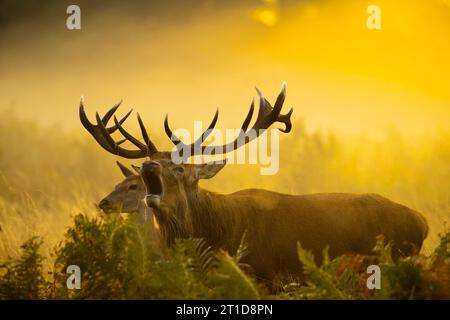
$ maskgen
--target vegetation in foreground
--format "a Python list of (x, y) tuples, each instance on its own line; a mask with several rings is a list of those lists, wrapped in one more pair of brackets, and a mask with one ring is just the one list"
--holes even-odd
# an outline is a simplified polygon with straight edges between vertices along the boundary
[[(212, 180), (202, 182), (202, 187), (221, 193), (228, 193), (247, 188), (259, 187), (284, 193), (301, 194), (322, 192), (377, 193), (423, 213), (427, 219), (430, 229), (423, 251), (428, 256), (439, 243), (438, 234), (443, 233), (445, 221), (450, 222), (449, 196), (450, 188), (450, 135), (444, 132), (422, 137), (408, 137), (391, 129), (382, 140), (374, 140), (364, 136), (346, 137), (331, 133), (308, 132), (301, 121), (297, 121), (289, 135), (280, 137), (280, 168), (275, 176), (260, 176), (260, 165), (229, 165)], [(44, 237), (43, 250), (47, 256), (54, 246), (61, 240), (66, 229), (71, 225), (72, 217), (81, 212), (92, 217), (96, 216), (95, 204), (113, 189), (114, 185), (124, 179), (115, 164), (115, 158), (103, 151), (81, 127), (73, 132), (63, 130), (59, 127), (41, 127), (32, 120), (25, 120), (6, 112), (0, 114), (0, 212), (0, 262), (10, 257), (17, 258), (20, 253), (20, 245), (33, 235)], [(162, 149), (168, 149), (172, 146), (165, 136), (158, 137), (158, 129), (152, 135)], [(133, 133), (140, 130), (136, 127), (129, 130)], [(140, 161), (133, 161), (136, 166)]]
[[(332, 260), (328, 259), (327, 250), (323, 252), (323, 263), (319, 267), (314, 261), (312, 254), (298, 245), (298, 255), (305, 272), (305, 283), (285, 283), (279, 293), (275, 295), (251, 277), (248, 266), (241, 262), (247, 252), (244, 238), (236, 253), (231, 254), (221, 251), (215, 252), (208, 247), (202, 239), (179, 240), (164, 259), (159, 256), (154, 244), (145, 240), (145, 229), (130, 219), (115, 217), (105, 221), (79, 214), (74, 219), (74, 225), (68, 229), (63, 240), (55, 247), (51, 257), (46, 258), (39, 253), (43, 240), (34, 236), (22, 245), (22, 255), (17, 259), (8, 261), (1, 266), (0, 299), (262, 299), (450, 299), (450, 232), (441, 236), (440, 244), (429, 257), (420, 255), (401, 259), (395, 262), (391, 259), (390, 244), (383, 244), (383, 239), (379, 237), (373, 256), (345, 255)], [(366, 285), (367, 277), (367, 265), (376, 264), (381, 267), (382, 281), (380, 290), (368, 290)], [(67, 289), (67, 281), (69, 276), (66, 272), (68, 265), (78, 265), (81, 270), (81, 289)], [(50, 258), (51, 269), (46, 270), (44, 262)]]
[[(384, 140), (375, 141), (363, 136), (350, 138), (329, 133), (307, 132), (301, 122), (295, 124), (291, 135), (281, 138), (280, 169), (276, 176), (260, 176), (258, 166), (228, 166), (223, 173), (204, 185), (211, 190), (224, 193), (254, 186), (294, 194), (321, 192), (371, 192), (380, 194), (422, 212), (426, 217), (430, 226), (430, 232), (421, 255), (393, 263), (378, 251), (374, 257), (347, 256), (316, 266), (308, 254), (300, 249), (299, 253), (308, 274), (306, 284), (286, 283), (282, 292), (274, 296), (245, 273), (248, 269), (239, 258), (245, 252), (228, 254), (207, 251), (201, 240), (180, 241), (170, 253), (170, 258), (166, 261), (160, 259), (149, 244), (143, 245), (140, 231), (126, 220), (99, 220), (94, 205), (122, 179), (113, 157), (105, 154), (81, 129), (74, 132), (64, 132), (58, 127), (40, 127), (34, 121), (21, 119), (6, 113), (0, 119), (0, 200), (0, 259), (1, 271), (0, 298), (38, 298), (42, 299), (71, 298), (274, 298), (300, 299), (339, 298), (449, 298), (449, 236), (443, 227), (445, 221), (450, 221), (449, 199), (450, 181), (450, 140), (448, 134), (442, 133), (433, 136), (411, 139), (392, 130)], [(366, 287), (366, 265), (378, 260), (383, 272), (382, 290), (369, 292)], [(82, 290), (67, 290), (65, 267), (70, 264), (80, 265), (82, 272)], [(200, 264), (195, 256), (206, 250), (209, 262)], [(155, 136), (155, 140), (165, 142), (167, 138)]]

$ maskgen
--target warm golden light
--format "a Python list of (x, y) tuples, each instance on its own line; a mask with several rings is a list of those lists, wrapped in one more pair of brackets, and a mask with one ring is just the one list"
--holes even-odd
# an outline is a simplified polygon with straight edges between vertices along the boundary
[[(368, 1), (276, 1), (272, 0), (255, 4), (243, 3), (217, 8), (212, 5), (179, 12), (176, 8), (160, 15), (149, 9), (125, 10), (120, 6), (94, 12), (82, 7), (82, 30), (69, 32), (65, 27), (65, 7), (50, 8), (48, 16), (39, 16), (3, 28), (0, 55), (0, 112), (32, 120), (31, 125), (6, 121), (1, 127), (5, 148), (13, 151), (0, 154), (0, 224), (10, 238), (18, 236), (17, 245), (32, 229), (47, 232), (67, 223), (68, 215), (91, 206), (120, 179), (112, 156), (104, 154), (81, 127), (78, 117), (79, 97), (84, 94), (88, 113), (103, 112), (117, 101), (123, 99), (122, 113), (130, 106), (141, 114), (161, 149), (171, 145), (163, 135), (163, 118), (168, 113), (174, 128), (193, 129), (194, 120), (210, 121), (216, 108), (220, 107), (219, 129), (239, 127), (256, 92), (254, 86), (260, 87), (270, 101), (274, 100), (283, 80), (287, 82), (286, 108), (294, 106), (292, 135), (280, 137), (282, 154), (280, 172), (276, 177), (260, 177), (256, 166), (232, 166), (216, 179), (204, 184), (215, 191), (229, 192), (246, 187), (258, 187), (293, 193), (328, 192), (378, 192), (426, 213), (433, 229), (429, 240), (434, 246), (444, 221), (450, 219), (448, 199), (449, 186), (450, 54), (450, 6), (447, 0), (429, 0), (375, 1), (381, 9), (381, 30), (369, 30), (366, 25)], [(36, 224), (23, 229), (20, 218), (13, 223), (4, 207), (15, 213), (36, 210)], [(41, 126), (50, 128), (50, 141), (42, 138)], [(12, 244), (2, 244), (0, 254), (14, 251)], [(57, 218), (42, 226), (47, 210)], [(52, 172), (42, 180), (37, 179), (36, 174)], [(68, 185), (80, 197), (76, 197), (66, 191)], [(52, 207), (51, 197), (62, 200)], [(136, 122), (127, 126), (136, 133)], [(61, 206), (67, 214), (60, 218)], [(27, 136), (25, 145), (20, 139)]]
[(276, 11), (275, 10), (267, 9), (258, 9), (253, 12), (252, 17), (257, 21), (269, 27), (271, 27), (275, 25), (278, 21), (278, 15)]
[[(444, 1), (378, 1), (382, 14), (382, 29), (371, 31), (366, 28), (367, 4), (359, 1), (336, 1), (300, 2), (282, 6), (277, 2), (264, 2), (254, 8), (243, 6), (231, 7), (223, 12), (206, 9), (189, 22), (136, 17), (122, 13), (119, 19), (110, 11), (98, 12), (92, 20), (87, 14), (80, 32), (67, 31), (57, 18), (46, 30), (34, 28), (35, 20), (5, 30), (5, 39), (9, 45), (2, 46), (1, 59), (10, 63), (3, 63), (0, 80), (3, 96), (2, 108), (14, 108), (16, 112), (46, 123), (61, 122), (72, 127), (77, 126), (76, 111), (73, 107), (80, 95), (85, 94), (88, 105), (106, 106), (121, 98), (128, 104), (135, 106), (159, 128), (164, 113), (168, 111), (179, 126), (186, 126), (195, 119), (202, 119), (218, 106), (242, 114), (253, 93), (252, 86), (257, 85), (274, 95), (283, 79), (289, 83), (290, 103), (302, 109), (293, 116), (304, 118), (311, 129), (330, 129), (349, 134), (364, 132), (379, 137), (391, 126), (410, 134), (421, 134), (436, 130), (446, 130), (450, 116), (449, 63), (449, 8)], [(233, 119), (224, 111), (224, 126), (235, 125)], [(191, 116), (181, 116), (188, 109)]]

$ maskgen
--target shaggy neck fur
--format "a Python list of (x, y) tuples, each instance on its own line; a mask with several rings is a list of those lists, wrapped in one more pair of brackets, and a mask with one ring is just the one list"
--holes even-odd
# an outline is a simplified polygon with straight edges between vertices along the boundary
[[(234, 252), (239, 245), (239, 241), (231, 240), (241, 238), (244, 231), (237, 221), (236, 212), (240, 208), (229, 201), (225, 195), (217, 194), (197, 187), (186, 194), (186, 201), (179, 201), (175, 212), (166, 213), (167, 218), (160, 222), (160, 226), (163, 238), (168, 246), (174, 243), (176, 238), (204, 238), (214, 249), (222, 248)], [(234, 237), (235, 233), (238, 237)]]

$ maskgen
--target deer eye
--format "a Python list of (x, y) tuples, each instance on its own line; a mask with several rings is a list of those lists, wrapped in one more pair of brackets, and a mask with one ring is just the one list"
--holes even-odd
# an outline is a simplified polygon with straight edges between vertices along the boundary
[(137, 188), (137, 184), (132, 184), (129, 186), (129, 190), (136, 190)]
[(173, 167), (173, 172), (174, 170), (175, 174), (179, 175), (183, 175), (184, 173), (184, 168), (182, 167), (175, 167), (174, 169)]

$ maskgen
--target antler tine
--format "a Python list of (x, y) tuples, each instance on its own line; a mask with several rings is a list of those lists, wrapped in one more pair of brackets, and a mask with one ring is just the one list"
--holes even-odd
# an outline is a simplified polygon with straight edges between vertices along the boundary
[(249, 111), (241, 127), (241, 132), (246, 132), (247, 130), (253, 115), (254, 109), (254, 98), (252, 98), (251, 107), (250, 105)]
[(285, 100), (286, 94), (286, 89), (287, 85), (285, 81), (283, 81), (282, 88), (278, 96), (274, 106), (274, 109), (277, 109), (278, 107), (277, 106), (279, 105), (279, 109), (276, 111), (279, 112), (280, 112)]
[(166, 114), (164, 122), (165, 133), (174, 144), (176, 146), (180, 145), (183, 146), (184, 146), (184, 142), (183, 144), (180, 139), (176, 136), (173, 133), (169, 126), (168, 121), (168, 114)]
[(98, 112), (96, 112), (95, 117), (96, 117), (97, 125), (102, 135), (102, 136), (106, 141), (110, 147), (114, 150), (117, 148), (117, 144), (116, 143), (108, 133), (105, 126), (104, 125), (101, 120), (100, 116)]
[(102, 122), (104, 126), (106, 126), (108, 122), (111, 117), (119, 107), (122, 102), (122, 99), (118, 102), (109, 110), (107, 112), (102, 118)]
[(289, 133), (291, 131), (292, 127), (291, 119), (290, 118), (293, 112), (293, 108), (291, 108), (287, 114), (278, 116), (278, 122), (281, 122), (285, 124), (285, 129), (279, 128), (279, 130), (285, 133)]
[[(247, 138), (246, 135), (247, 130), (252, 118), (254, 110), (254, 98), (252, 98), (252, 101), (249, 110), (245, 119), (242, 125), (238, 135), (235, 140), (230, 143), (229, 143), (222, 147), (223, 151), (223, 153), (226, 153), (227, 147), (231, 145), (232, 144), (233, 145), (233, 149), (237, 149), (239, 146), (239, 142), (242, 141), (242, 137)], [(211, 151), (215, 154), (215, 148)]]
[[(290, 131), (292, 127), (290, 119), (293, 109), (292, 109), (286, 114), (280, 114), (282, 108), (285, 100), (286, 87), (286, 83), (283, 82), (282, 88), (276, 100), (274, 107), (268, 102), (260, 90), (256, 86), (256, 90), (259, 96), (260, 101), (257, 119), (252, 127), (248, 132), (247, 130), (252, 118), (254, 110), (254, 99), (253, 99), (248, 113), (242, 125), (241, 131), (239, 133), (237, 138), (233, 141), (221, 146), (202, 146), (201, 151), (204, 154), (216, 154), (221, 153), (223, 154), (236, 149), (256, 138), (263, 132), (269, 128), (274, 122), (280, 122), (285, 124), (285, 128), (279, 128), (279, 130), (286, 133)], [(197, 155), (198, 151), (191, 147), (191, 154), (187, 155), (179, 154), (185, 159), (193, 155)]]
[(141, 118), (139, 113), (135, 114), (137, 115), (138, 122), (140, 127), (143, 138), (146, 144), (148, 145), (150, 141), (148, 134), (143, 124), (143, 122)]
[(279, 129), (283, 132), (286, 132), (287, 128), (292, 126), (290, 122), (290, 116), (292, 113), (291, 109), (285, 116), (280, 114), (283, 104), (285, 100), (286, 87), (286, 83), (283, 82), (282, 88), (276, 100), (274, 108), (272, 107), (262, 94), (260, 90), (257, 87), (256, 89), (260, 98), (260, 107), (259, 111), (258, 116), (252, 129), (257, 130), (265, 130), (275, 122), (281, 122), (285, 124), (286, 128), (283, 130)]
[(91, 127), (93, 126), (91, 122), (88, 119), (84, 110), (84, 99), (82, 95), (80, 99), (79, 110), (79, 114), (80, 120), (83, 126), (91, 133)]
[(121, 145), (123, 143), (127, 141), (127, 139), (123, 139), (116, 142), (117, 145)]
[(255, 123), (255, 124), (266, 116), (271, 112), (272, 108), (270, 105), (270, 104), (265, 98), (261, 91), (256, 87), (255, 88), (259, 97), (260, 102), (257, 119)]
[(207, 139), (208, 136), (210, 135), (216, 124), (218, 119), (219, 110), (217, 108), (214, 116), (212, 121), (208, 127), (202, 134), (192, 145), (193, 146), (200, 144)]
[(95, 139), (104, 149), (110, 152), (112, 152), (113, 151), (111, 147), (105, 139), (100, 134), (96, 128), (96, 126), (90, 122), (86, 115), (84, 108), (84, 100), (82, 96), (80, 100), (79, 110), (79, 114), (80, 120), (82, 124), (85, 128)]
[[(219, 110), (217, 109), (215, 114), (209, 126), (208, 127), (200, 136), (195, 142), (190, 145), (191, 149), (194, 150), (195, 146), (201, 144), (210, 135), (216, 124), (218, 119)], [(175, 146), (179, 147), (186, 147), (187, 145), (182, 142), (178, 137), (174, 135), (168, 123), (168, 115), (166, 115), (164, 123), (166, 135), (171, 139)]]
[(272, 111), (271, 115), (272, 121), (276, 121), (277, 118), (280, 113), (285, 100), (286, 86), (286, 82), (283, 82), (282, 88), (277, 98)]
[[(106, 127), (110, 119), (117, 109), (118, 109), (122, 102), (122, 100), (121, 100), (118, 102), (109, 110), (107, 112), (102, 118), (101, 120), (104, 126)], [(121, 124), (128, 118), (131, 113), (133, 109), (132, 109), (128, 111), (128, 113), (118, 122)], [(115, 132), (117, 130), (117, 126), (114, 125), (106, 129), (110, 134)], [(81, 101), (82, 104), (85, 101)]]
[[(123, 124), (126, 119), (128, 118), (131, 113), (132, 113), (133, 109), (130, 109), (127, 113), (119, 122), (119, 124)], [(111, 134), (113, 133), (119, 128), (115, 125), (112, 126), (108, 128), (106, 128), (106, 129), (110, 135)], [(105, 125), (106, 127), (106, 124)]]
[(115, 124), (122, 135), (142, 151), (147, 151), (147, 149), (146, 145), (142, 143), (137, 139), (126, 131), (118, 121), (116, 117), (114, 115), (114, 120)]
[(156, 147), (151, 141), (149, 138), (149, 137), (139, 113), (137, 113), (137, 117), (138, 121), (141, 131), (143, 138), (146, 144), (149, 151), (150, 152), (157, 152), (157, 148)]
[[(96, 124), (91, 123), (87, 117), (84, 108), (84, 101), (82, 97), (80, 100), (79, 115), (81, 123), (100, 145), (102, 147), (109, 152), (122, 157), (131, 159), (144, 158), (158, 151), (155, 147), (149, 148), (131, 135), (122, 127), (122, 123), (130, 116), (131, 109), (119, 122), (114, 114), (120, 104), (120, 102), (115, 105), (101, 118), (97, 111), (96, 114)], [(128, 150), (119, 146), (126, 141), (130, 141), (140, 149), (138, 150)], [(118, 129), (125, 138), (116, 142), (111, 136), (111, 133)], [(114, 116), (115, 125), (106, 129), (106, 126), (112, 116)]]
[(286, 83), (287, 82), (283, 81), (282, 89), (277, 98), (273, 109), (269, 119), (270, 123), (269, 125), (275, 122), (279, 122), (285, 124), (285, 129), (279, 128), (280, 131), (287, 133), (291, 131), (292, 125), (290, 117), (291, 117), (293, 110), (293, 108), (290, 109), (287, 114), (282, 115), (280, 113), (284, 103), (286, 94)]

